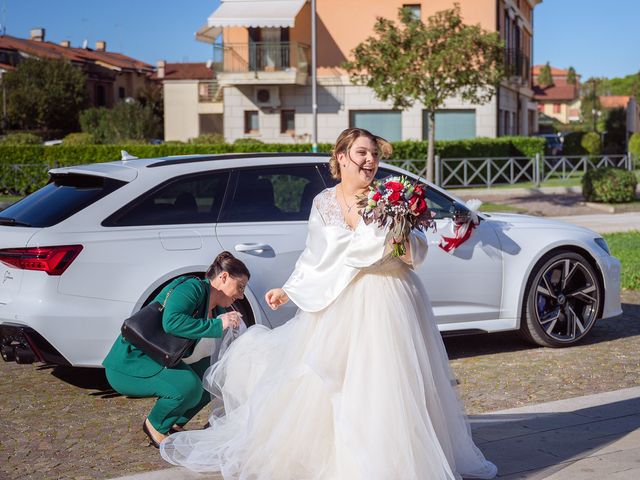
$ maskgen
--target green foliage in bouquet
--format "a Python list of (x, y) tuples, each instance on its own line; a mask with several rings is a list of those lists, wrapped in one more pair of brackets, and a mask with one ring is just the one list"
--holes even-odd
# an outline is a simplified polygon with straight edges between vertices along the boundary
[(635, 199), (635, 193), (637, 184), (637, 180), (633, 172), (611, 167), (605, 167), (588, 171), (582, 178), (582, 191), (584, 198), (588, 201), (611, 203), (619, 203), (630, 202)]

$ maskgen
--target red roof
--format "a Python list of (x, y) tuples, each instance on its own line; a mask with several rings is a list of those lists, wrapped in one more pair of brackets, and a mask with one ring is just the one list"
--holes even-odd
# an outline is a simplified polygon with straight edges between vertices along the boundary
[(599, 96), (600, 106), (605, 109), (626, 108), (631, 97), (629, 96)]
[(0, 49), (22, 52), (41, 58), (49, 58), (56, 59), (65, 58), (73, 62), (84, 63), (92, 63), (99, 62), (119, 69), (152, 72), (153, 66), (119, 53), (71, 47), (66, 47), (50, 42), (25, 39), (5, 35), (0, 37)]
[[(551, 72), (552, 76), (567, 76), (568, 74), (568, 70), (561, 69), (551, 66)], [(536, 76), (540, 74), (540, 70), (545, 66), (543, 65), (534, 65), (532, 68), (532, 73), (535, 77)]]
[(213, 69), (208, 67), (205, 62), (193, 62), (189, 63), (166, 63), (164, 77), (160, 78), (158, 77), (157, 72), (152, 76), (153, 79), (160, 80), (212, 80), (215, 76)]
[(573, 101), (579, 97), (577, 86), (564, 84), (565, 85), (554, 85), (544, 88), (538, 85), (533, 85), (534, 96), (534, 100), (541, 102), (566, 102)]

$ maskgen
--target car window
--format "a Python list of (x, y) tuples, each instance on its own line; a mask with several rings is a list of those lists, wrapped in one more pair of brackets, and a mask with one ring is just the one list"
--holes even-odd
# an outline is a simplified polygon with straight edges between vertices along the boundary
[(308, 220), (313, 198), (326, 187), (315, 165), (304, 166), (276, 166), (237, 170), (234, 175), (229, 194), (225, 202), (220, 218), (220, 222), (252, 222)]
[(80, 174), (65, 174), (53, 176), (51, 180), (47, 185), (3, 210), (0, 215), (4, 218), (13, 220), (15, 225), (20, 225), (36, 227), (48, 227), (56, 224), (66, 219), (126, 184), (125, 182), (102, 177)]
[(162, 184), (140, 197), (111, 216), (103, 222), (104, 226), (171, 225), (177, 224), (216, 223), (229, 177), (229, 172), (208, 172), (181, 177)]

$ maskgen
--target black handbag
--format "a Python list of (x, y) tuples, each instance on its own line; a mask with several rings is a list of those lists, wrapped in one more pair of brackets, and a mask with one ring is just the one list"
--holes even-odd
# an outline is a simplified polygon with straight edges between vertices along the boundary
[(196, 339), (188, 339), (170, 334), (165, 331), (162, 324), (163, 311), (167, 301), (175, 288), (182, 283), (192, 277), (185, 277), (168, 292), (163, 303), (155, 301), (144, 307), (129, 318), (125, 319), (121, 328), (123, 338), (141, 350), (158, 363), (168, 368), (174, 368), (182, 359), (184, 354), (196, 343)]

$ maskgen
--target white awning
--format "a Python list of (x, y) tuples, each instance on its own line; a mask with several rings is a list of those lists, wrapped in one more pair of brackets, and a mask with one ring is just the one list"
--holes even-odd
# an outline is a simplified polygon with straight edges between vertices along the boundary
[(207, 18), (207, 27), (248, 27), (279, 28), (294, 27), (295, 17), (307, 0), (222, 0), (221, 5)]

